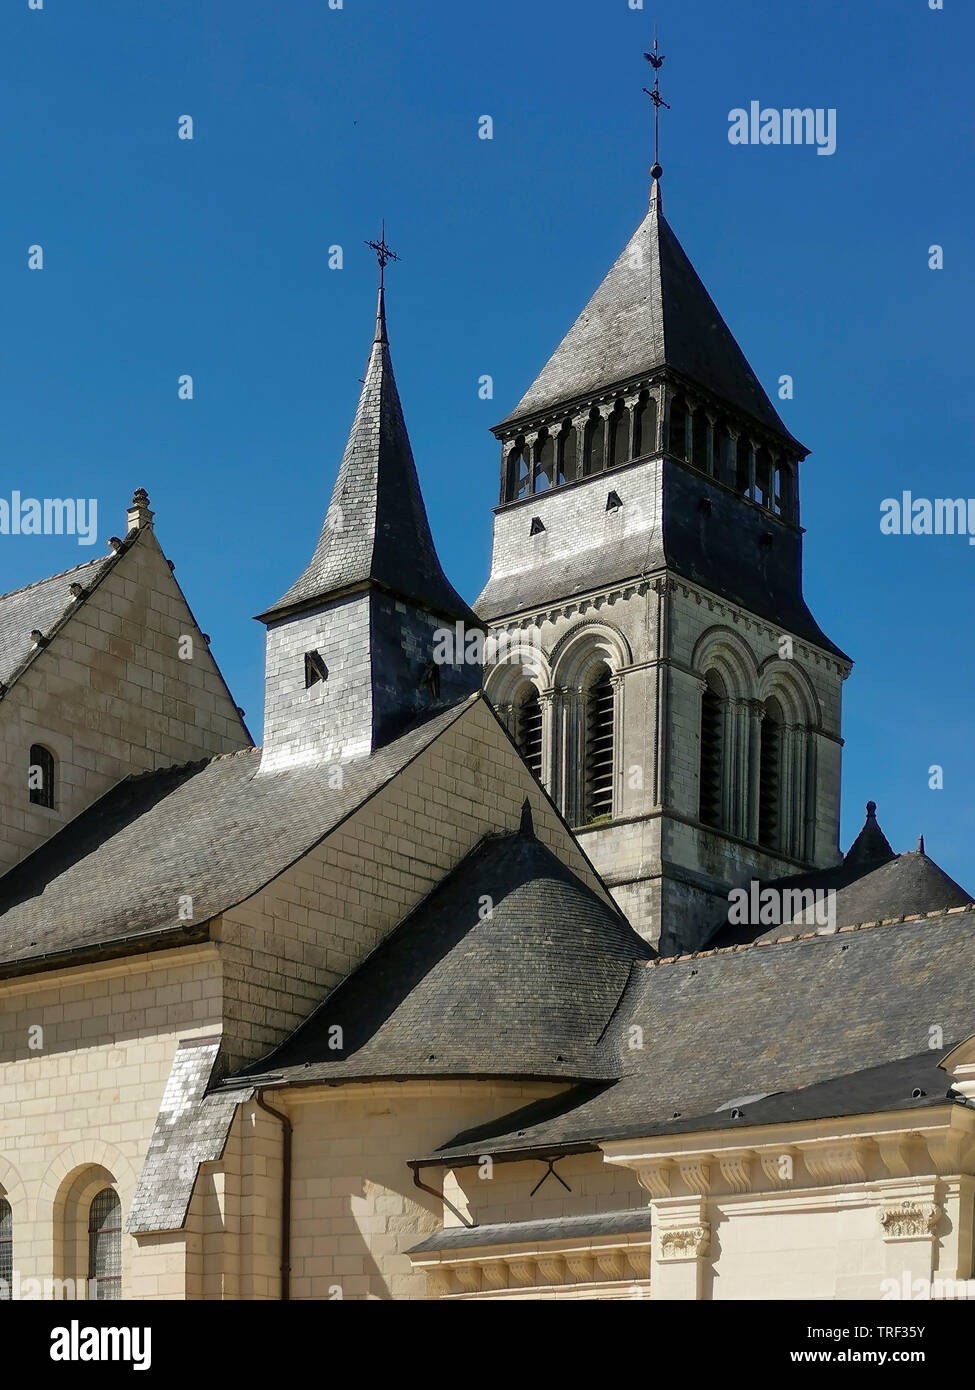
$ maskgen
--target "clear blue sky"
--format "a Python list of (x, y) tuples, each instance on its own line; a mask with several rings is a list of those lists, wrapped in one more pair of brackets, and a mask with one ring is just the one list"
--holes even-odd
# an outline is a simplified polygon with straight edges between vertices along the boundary
[[(767, 389), (790, 372), (797, 396), (780, 407), (791, 430), (813, 450), (803, 475), (807, 597), (821, 625), (857, 662), (845, 694), (844, 846), (857, 831), (870, 796), (896, 849), (910, 848), (923, 830), (931, 853), (969, 888), (975, 886), (972, 711), (975, 550), (962, 538), (880, 536), (879, 501), (908, 487), (916, 496), (973, 496), (971, 59), (975, 30), (970, 0), (855, 0), (650, 0), (637, 12), (624, 0), (348, 1), (337, 11), (322, 0), (45, 0), (42, 12), (9, 0), (0, 18), (3, 201), (0, 208), (3, 494), (98, 497), (100, 544), (86, 551), (69, 538), (0, 538), (0, 589), (13, 588), (101, 553), (136, 485), (149, 489), (161, 541), (256, 737), (261, 727), (263, 630), (251, 617), (288, 588), (313, 548), (356, 403), (372, 330), (375, 264), (364, 245), (383, 217), (402, 262), (389, 271), (389, 323), (396, 371), (435, 537), (448, 575), (470, 600), (486, 579), (499, 456), (489, 429), (518, 399), (639, 221), (645, 206), (648, 122), (642, 57), (656, 12), (664, 54), (666, 213)], [(727, 113), (756, 99), (766, 106), (836, 107), (838, 150), (829, 158), (804, 148), (730, 146)], [(177, 400), (179, 374), (193, 373), (195, 400)], [(27, 247), (44, 245), (44, 271), (27, 270)], [(930, 244), (945, 246), (945, 270), (928, 270)], [(494, 117), (494, 141), (477, 140), (479, 115)], [(495, 400), (477, 399), (480, 374), (494, 376)], [(327, 247), (344, 246), (345, 269), (328, 270)], [(944, 791), (928, 790), (928, 767), (944, 765)], [(176, 139), (180, 115), (193, 116), (194, 141)]]

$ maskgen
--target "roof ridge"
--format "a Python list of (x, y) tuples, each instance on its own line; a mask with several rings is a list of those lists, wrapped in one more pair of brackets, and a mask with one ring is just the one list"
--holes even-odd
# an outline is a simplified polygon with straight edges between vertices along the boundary
[(116, 552), (112, 551), (106, 554), (81, 563), (64, 571), (43, 577), (19, 588), (0, 594), (0, 602), (7, 598), (22, 594), (42, 584), (61, 578), (65, 578), (83, 568), (111, 559)]
[(975, 901), (961, 906), (936, 909), (923, 913), (908, 914), (847, 925), (831, 931), (816, 931), (768, 940), (756, 939), (752, 941), (665, 957), (659, 956), (643, 962), (648, 967), (669, 964), (766, 947), (793, 943), (835, 936), (882, 926), (891, 926), (933, 918), (940, 918), (950, 914), (975, 911)]

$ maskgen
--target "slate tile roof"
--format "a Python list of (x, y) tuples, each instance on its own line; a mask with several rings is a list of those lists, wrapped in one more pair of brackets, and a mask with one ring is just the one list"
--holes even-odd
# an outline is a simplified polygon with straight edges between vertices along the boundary
[(380, 289), (375, 337), (356, 413), (317, 546), (305, 570), (287, 592), (260, 617), (264, 622), (276, 620), (295, 610), (370, 581), (429, 610), (480, 627), (477, 619), (447, 580), (435, 550), (391, 364), (383, 301)]
[[(467, 709), (476, 695), (422, 724), (367, 758), (345, 764), (343, 789), (330, 788), (330, 767), (311, 765), (258, 775), (261, 749), (217, 756), (211, 760), (127, 778), (0, 880), (0, 975), (37, 967), (38, 961), (80, 951), (142, 949), (158, 938), (171, 945), (189, 930), (200, 931), (211, 917), (253, 894), (302, 855), (390, 780)], [(193, 900), (192, 923), (179, 920), (179, 899), (188, 894)]]
[(221, 1158), (237, 1104), (250, 1093), (220, 1093), (208, 1096), (205, 1092), (219, 1054), (220, 1037), (184, 1041), (178, 1045), (125, 1228), (130, 1232), (168, 1231), (182, 1229), (200, 1164)]
[[(226, 1083), (235, 1086), (245, 1079), (262, 1084), (306, 1084), (382, 1076), (604, 1076), (614, 1060), (599, 1048), (600, 1037), (620, 1004), (634, 963), (647, 960), (653, 952), (618, 913), (582, 882), (528, 830), (485, 837), (280, 1047)], [(333, 1027), (340, 1026), (342, 1046), (336, 1050)]]
[(660, 195), (652, 199), (648, 212), (551, 358), (502, 426), (538, 414), (555, 405), (592, 395), (605, 388), (667, 366), (705, 387), (787, 439), (792, 438), (663, 215)]
[(47, 636), (76, 605), (70, 591), (71, 584), (80, 584), (88, 590), (116, 563), (117, 553), (113, 552), (27, 586), (0, 596), (0, 683), (10, 686), (37, 650), (33, 645), (30, 634), (35, 629)]
[(507, 1223), (492, 1223), (471, 1227), (450, 1228), (436, 1232), (408, 1251), (410, 1255), (459, 1252), (512, 1243), (523, 1243), (535, 1248), (540, 1244), (558, 1241), (595, 1239), (599, 1237), (633, 1233), (650, 1235), (650, 1214), (648, 1208), (644, 1208)]
[[(785, 893), (809, 890), (818, 895), (833, 894), (834, 925), (838, 927), (962, 906), (975, 900), (921, 850), (896, 856), (879, 825), (873, 800), (867, 803), (865, 824), (840, 863), (824, 869), (807, 871), (762, 883), (761, 889), (773, 889), (785, 905)], [(770, 925), (767, 917), (743, 923), (739, 920), (720, 923), (707, 944), (717, 948), (794, 936), (811, 928), (811, 923), (799, 912), (780, 924)]]
[[(592, 1087), (562, 1098), (557, 1114), (533, 1122), (525, 1112), (496, 1122), (494, 1137), (478, 1132), (479, 1153), (549, 1152), (607, 1139), (730, 1127), (730, 1105), (739, 1103), (753, 1123), (880, 1111), (910, 1100), (915, 1084), (933, 1098), (950, 1083), (923, 1059), (933, 1035), (940, 1045), (931, 1052), (932, 1064), (975, 1031), (975, 1014), (970, 985), (975, 969), (975, 907), (965, 907), (897, 923), (845, 928), (836, 933), (647, 961), (631, 1010), (621, 1010), (603, 1045), (614, 1050), (620, 1080), (594, 1093)], [(440, 1157), (470, 1153), (461, 1135), (438, 1150)], [(633, 1024), (642, 1028), (643, 1049), (629, 1047)], [(798, 1094), (835, 1080), (811, 1096)], [(746, 1097), (780, 1098), (759, 1103)]]

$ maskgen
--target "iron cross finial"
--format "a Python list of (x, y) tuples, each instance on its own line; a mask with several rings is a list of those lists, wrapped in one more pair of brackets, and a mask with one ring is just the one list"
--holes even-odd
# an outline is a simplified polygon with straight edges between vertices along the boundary
[(400, 257), (389, 247), (385, 240), (385, 226), (383, 218), (381, 225), (381, 233), (378, 241), (368, 240), (365, 244), (375, 251), (380, 271), (380, 288), (384, 288), (384, 272), (386, 264), (392, 261), (399, 261)]
[(651, 65), (655, 75), (653, 88), (644, 87), (643, 91), (649, 96), (654, 108), (654, 159), (650, 177), (655, 180), (659, 179), (663, 171), (659, 163), (659, 116), (661, 106), (669, 110), (671, 105), (663, 99), (659, 91), (659, 71), (666, 57), (658, 53), (658, 42), (655, 34), (651, 51), (644, 53), (645, 60)]

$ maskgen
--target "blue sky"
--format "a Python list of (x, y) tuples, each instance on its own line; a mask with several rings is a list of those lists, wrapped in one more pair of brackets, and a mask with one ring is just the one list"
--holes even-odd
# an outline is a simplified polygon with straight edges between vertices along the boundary
[[(3, 494), (97, 497), (100, 543), (87, 550), (70, 538), (0, 537), (0, 589), (8, 590), (101, 553), (136, 485), (149, 489), (159, 536), (256, 738), (262, 721), (263, 629), (251, 619), (289, 586), (312, 552), (348, 431), (371, 338), (376, 267), (365, 245), (383, 217), (402, 262), (388, 272), (392, 353), (433, 529), (447, 573), (470, 600), (486, 578), (499, 451), (488, 430), (520, 397), (644, 213), (649, 129), (643, 58), (656, 15), (663, 53), (666, 214), (770, 394), (783, 372), (795, 377), (796, 398), (779, 406), (789, 428), (813, 450), (802, 475), (807, 597), (821, 625), (857, 662), (845, 689), (844, 846), (857, 831), (870, 796), (895, 849), (911, 848), (923, 830), (930, 853), (969, 888), (975, 885), (972, 710), (975, 549), (963, 537), (881, 536), (880, 501), (905, 489), (926, 497), (973, 496), (971, 53), (975, 32), (969, 0), (856, 0), (649, 0), (637, 11), (626, 0), (346, 1), (335, 11), (323, 0), (89, 0), (85, 2), (9, 0), (0, 17), (3, 194), (0, 216)], [(727, 113), (748, 103), (837, 109), (837, 151), (729, 144)], [(44, 271), (27, 270), (27, 246), (44, 246)], [(194, 400), (177, 400), (179, 374), (193, 374)], [(928, 269), (928, 246), (944, 246), (944, 270)], [(495, 400), (478, 400), (477, 379), (494, 377)], [(182, 114), (194, 117), (193, 142), (176, 139)], [(494, 140), (476, 138), (480, 115), (493, 116)], [(944, 766), (944, 790), (928, 789), (930, 765)], [(328, 246), (344, 247), (344, 269), (328, 269)]]

